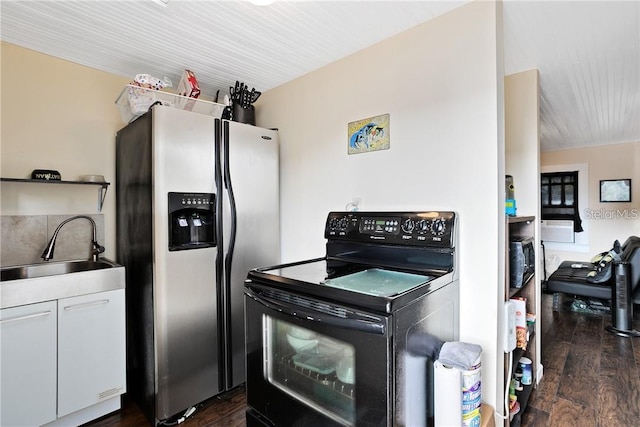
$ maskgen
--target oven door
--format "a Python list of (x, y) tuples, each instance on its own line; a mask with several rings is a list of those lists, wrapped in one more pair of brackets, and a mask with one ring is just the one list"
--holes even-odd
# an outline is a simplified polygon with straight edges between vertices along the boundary
[(247, 280), (245, 287), (247, 372), (246, 382), (248, 411), (247, 421), (261, 419), (275, 426), (390, 426), (392, 418), (391, 404), (393, 361), (391, 357), (390, 318), (382, 315), (364, 313), (354, 309), (279, 290)]

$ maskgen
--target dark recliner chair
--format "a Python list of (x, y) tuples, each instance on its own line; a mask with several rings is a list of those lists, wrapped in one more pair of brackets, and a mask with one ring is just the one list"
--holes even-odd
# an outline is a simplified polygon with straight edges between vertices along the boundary
[[(628, 317), (633, 315), (620, 310), (621, 303), (627, 304), (629, 298), (633, 304), (640, 304), (640, 237), (630, 236), (621, 247), (620, 260), (613, 261), (609, 267), (611, 271), (609, 279), (600, 283), (594, 283), (589, 280), (589, 274), (593, 275), (598, 266), (589, 262), (571, 261), (565, 261), (561, 263), (557, 270), (550, 275), (547, 281), (547, 290), (554, 293), (554, 306), (557, 301), (559, 293), (568, 294), (579, 297), (594, 298), (605, 300), (617, 299), (612, 304), (613, 323), (630, 323), (629, 321), (623, 322), (615, 317)], [(629, 304), (632, 313), (634, 308)], [(630, 330), (630, 326), (623, 328)], [(628, 295), (620, 295), (628, 292)]]

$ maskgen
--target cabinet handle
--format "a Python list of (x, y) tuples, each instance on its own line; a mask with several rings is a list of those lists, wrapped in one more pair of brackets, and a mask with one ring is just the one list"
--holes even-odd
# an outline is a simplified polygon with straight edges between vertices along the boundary
[(101, 305), (109, 303), (109, 299), (103, 299), (105, 300), (100, 300), (84, 303), (77, 304), (64, 307), (65, 312), (66, 311), (71, 310), (88, 307), (90, 306)]
[(21, 316), (0, 320), (0, 324), (3, 324), (11, 322), (30, 319), (47, 316), (47, 315), (51, 314), (51, 311), (46, 311), (44, 312), (36, 313), (28, 315)]

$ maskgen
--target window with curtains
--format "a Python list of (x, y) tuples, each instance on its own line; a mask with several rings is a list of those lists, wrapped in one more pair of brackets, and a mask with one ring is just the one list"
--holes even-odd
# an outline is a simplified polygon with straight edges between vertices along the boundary
[(578, 171), (568, 171), (564, 172), (541, 173), (541, 215), (543, 220), (570, 220), (574, 222), (574, 232), (579, 232), (583, 231), (579, 214), (578, 199)]

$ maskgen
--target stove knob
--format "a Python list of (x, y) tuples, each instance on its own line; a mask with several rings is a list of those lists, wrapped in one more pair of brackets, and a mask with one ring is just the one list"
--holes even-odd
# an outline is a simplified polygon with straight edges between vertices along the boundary
[(414, 229), (414, 221), (410, 219), (406, 219), (402, 224), (402, 228), (403, 232), (408, 233), (412, 233)]
[(438, 236), (444, 234), (444, 233), (446, 229), (446, 223), (444, 219), (437, 219), (435, 220), (434, 220), (431, 226), (431, 231), (433, 235)]
[(422, 219), (422, 220), (419, 221), (417, 225), (417, 229), (419, 233), (426, 233), (429, 229), (429, 224), (427, 220)]

